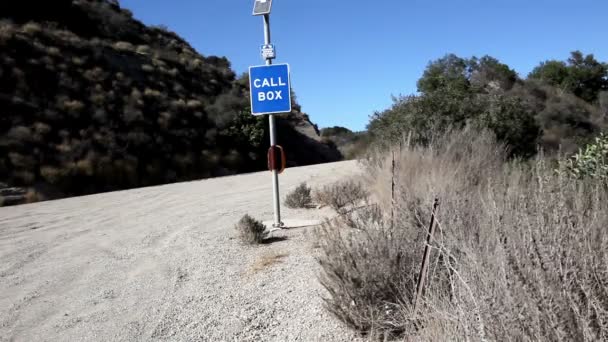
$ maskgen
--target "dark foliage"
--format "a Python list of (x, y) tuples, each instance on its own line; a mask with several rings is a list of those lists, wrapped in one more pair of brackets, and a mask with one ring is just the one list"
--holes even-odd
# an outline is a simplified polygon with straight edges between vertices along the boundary
[(532, 79), (538, 79), (546, 83), (560, 88), (571, 93), (588, 102), (594, 102), (598, 100), (600, 92), (608, 90), (608, 65), (598, 62), (592, 54), (585, 56), (581, 51), (574, 51), (566, 62), (551, 60), (542, 63), (533, 70), (528, 77)]

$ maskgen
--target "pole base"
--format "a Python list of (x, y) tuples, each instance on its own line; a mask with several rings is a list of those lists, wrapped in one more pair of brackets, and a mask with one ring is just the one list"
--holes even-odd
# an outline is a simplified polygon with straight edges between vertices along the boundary
[(324, 221), (320, 220), (295, 219), (294, 219), (286, 219), (283, 223), (282, 221), (278, 227), (273, 221), (263, 221), (263, 224), (270, 229), (274, 231), (276, 230), (280, 230), (298, 228), (302, 228), (318, 226), (322, 225)]

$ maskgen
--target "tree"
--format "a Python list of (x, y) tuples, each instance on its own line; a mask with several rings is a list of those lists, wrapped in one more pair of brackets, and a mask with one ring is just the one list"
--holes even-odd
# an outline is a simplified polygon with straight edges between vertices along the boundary
[(490, 56), (485, 56), (479, 59), (474, 57), (469, 61), (472, 71), (470, 79), (471, 83), (478, 89), (483, 91), (506, 90), (511, 89), (518, 79), (517, 73), (506, 65), (502, 63), (497, 59)]
[(535, 113), (531, 102), (508, 93), (519, 80), (516, 72), (495, 58), (488, 56), (480, 58), (473, 57), (466, 59), (451, 54), (430, 63), (418, 83), (420, 95), (408, 96), (394, 99), (393, 107), (383, 112), (374, 114), (368, 127), (371, 136), (382, 144), (389, 144), (399, 139), (408, 132), (413, 132), (422, 144), (438, 132), (451, 128), (461, 128), (467, 125), (472, 125), (493, 131), (499, 139), (510, 145), (513, 154), (527, 156), (534, 154), (540, 131), (535, 120)]
[(509, 90), (517, 80), (517, 74), (505, 64), (490, 56), (484, 56), (480, 58), (474, 57), (467, 59), (461, 58), (453, 54), (449, 54), (444, 57), (430, 63), (418, 83), (418, 88), (419, 92), (426, 94), (441, 90), (453, 93), (457, 92), (470, 93), (484, 93), (499, 90)]
[(475, 118), (475, 124), (482, 128), (488, 128), (495, 134), (497, 139), (508, 144), (513, 155), (528, 157), (534, 154), (539, 137), (541, 132), (535, 118), (535, 114), (531, 107), (522, 99), (514, 96), (506, 95), (491, 95), (483, 98), (483, 105), (481, 105), (484, 109), (480, 115)]
[(468, 91), (470, 85), (469, 80), (470, 74), (470, 70), (468, 61), (453, 54), (449, 54), (444, 57), (430, 63), (427, 67), (422, 77), (417, 83), (418, 91), (426, 94), (431, 93), (440, 89), (447, 89), (464, 92)]
[(579, 51), (573, 51), (567, 62), (552, 60), (544, 62), (535, 68), (528, 76), (529, 79), (537, 79), (571, 93), (584, 100), (592, 103), (597, 101), (599, 93), (608, 89), (608, 66), (597, 61), (593, 54), (585, 55)]
[(338, 126), (332, 126), (334, 127), (330, 127), (321, 129), (321, 136), (328, 136), (347, 135), (353, 135), (354, 133), (349, 129), (344, 127)]
[(599, 92), (604, 90), (608, 90), (608, 70), (605, 65), (598, 62), (592, 54), (585, 56), (579, 51), (574, 51), (568, 60), (569, 66), (569, 76), (565, 82), (565, 87), (577, 96), (588, 102), (596, 102)]
[(531, 73), (528, 76), (529, 79), (537, 79), (547, 84), (560, 87), (568, 76), (569, 71), (566, 63), (562, 61), (552, 60), (548, 60), (550, 61), (541, 62), (539, 66), (535, 67)]

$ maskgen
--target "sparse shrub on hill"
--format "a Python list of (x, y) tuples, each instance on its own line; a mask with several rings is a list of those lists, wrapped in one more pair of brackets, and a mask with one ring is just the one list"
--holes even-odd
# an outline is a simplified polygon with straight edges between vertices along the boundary
[[(330, 311), (360, 332), (379, 335), (396, 334), (419, 340), (488, 340), (599, 341), (608, 338), (608, 273), (605, 268), (608, 255), (608, 236), (605, 229), (608, 218), (608, 197), (604, 183), (591, 179), (579, 180), (554, 171), (547, 160), (540, 158), (527, 162), (506, 162), (507, 155), (505, 147), (495, 142), (492, 134), (468, 130), (432, 137), (430, 145), (404, 145), (397, 159), (395, 214), (391, 221), (391, 157), (380, 154), (368, 161), (369, 186), (378, 202), (378, 213), (373, 215), (363, 212), (345, 224), (337, 221), (321, 229), (321, 283), (330, 291), (326, 301)], [(413, 312), (412, 303), (434, 197), (440, 200), (432, 246), (427, 285), (417, 312)]]
[(243, 243), (252, 245), (253, 244), (259, 244), (264, 241), (268, 234), (265, 225), (261, 222), (246, 214), (239, 221), (234, 228), (237, 230), (239, 238)]
[(287, 207), (295, 209), (298, 208), (309, 208), (312, 204), (312, 198), (311, 193), (312, 189), (305, 183), (307, 182), (303, 182), (286, 196), (284, 203)]

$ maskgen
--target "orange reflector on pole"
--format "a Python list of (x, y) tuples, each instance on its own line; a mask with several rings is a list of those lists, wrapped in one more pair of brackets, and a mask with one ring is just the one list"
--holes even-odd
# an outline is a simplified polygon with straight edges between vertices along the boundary
[(284, 150), (280, 145), (276, 145), (270, 147), (268, 151), (268, 167), (269, 171), (277, 170), (279, 174), (285, 170), (286, 166), (286, 158)]
[(280, 150), (281, 156), (281, 167), (278, 173), (281, 174), (286, 168), (286, 158), (284, 150), (281, 146), (277, 145), (277, 146)]

